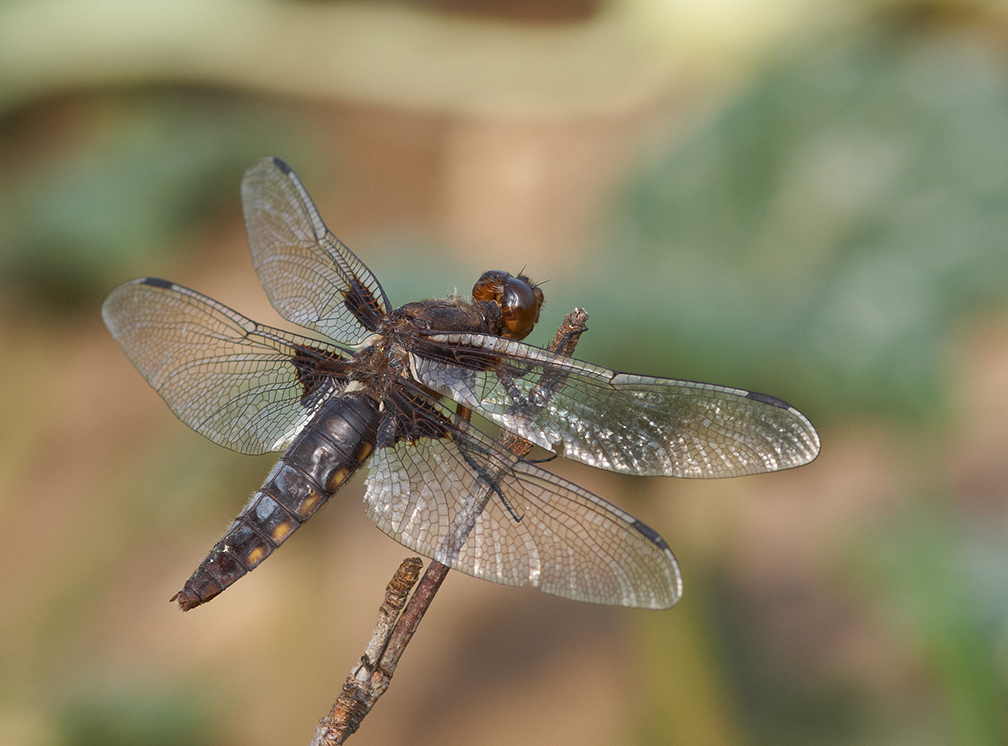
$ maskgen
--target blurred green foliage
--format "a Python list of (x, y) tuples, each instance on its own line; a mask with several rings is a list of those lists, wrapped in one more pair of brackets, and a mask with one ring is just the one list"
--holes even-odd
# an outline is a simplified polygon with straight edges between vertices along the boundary
[(112, 686), (90, 685), (65, 699), (59, 714), (60, 743), (66, 746), (202, 746), (221, 742), (219, 732), (215, 726), (210, 697), (196, 687), (174, 688), (148, 683), (127, 687), (122, 681)]
[(868, 536), (862, 562), (870, 568), (859, 577), (873, 579), (872, 589), (893, 625), (905, 632), (901, 639), (942, 693), (941, 705), (948, 719), (952, 742), (993, 746), (1008, 742), (1008, 637), (1008, 595), (1008, 552), (1002, 531), (979, 517), (957, 514), (946, 495), (922, 495)]
[[(704, 618), (720, 652), (719, 660), (725, 668), (737, 716), (754, 744), (831, 744), (835, 745), (865, 743), (870, 722), (879, 718), (869, 695), (841, 677), (831, 677), (813, 669), (799, 656), (782, 660), (780, 654), (782, 645), (780, 639), (768, 640), (765, 615), (767, 600), (755, 596), (720, 568), (711, 568), (707, 577), (698, 579), (703, 597), (698, 600), (704, 609)], [(796, 585), (792, 594), (807, 594), (808, 590)], [(777, 605), (786, 600), (776, 598)]]
[[(1005, 304), (1008, 288), (1008, 73), (1003, 50), (980, 28), (902, 22), (906, 18), (795, 53), (759, 77), (686, 141), (674, 132), (626, 185), (598, 259), (547, 286), (552, 319), (578, 304), (593, 315), (578, 356), (634, 371), (696, 378), (761, 389), (793, 401), (819, 425), (852, 414), (940, 417), (948, 339), (966, 314)], [(705, 567), (689, 566), (689, 603), (669, 615), (650, 615), (638, 627), (640, 724), (637, 742), (866, 743), (919, 742), (1002, 743), (1008, 740), (1003, 704), (1008, 698), (1005, 529), (995, 521), (963, 520), (949, 495), (923, 499), (910, 492), (905, 510), (855, 548), (863, 559), (829, 589), (795, 585), (794, 593), (839, 594), (864, 617), (886, 610), (893, 634), (928, 680), (896, 704), (854, 683), (774, 658), (777, 628), (759, 624), (789, 590), (747, 588), (733, 575), (727, 551)], [(237, 96), (154, 90), (68, 101), (78, 122), (41, 161), (10, 159), (0, 183), (0, 291), (34, 296), (31, 308), (71, 308), (97, 321), (96, 302), (118, 281), (141, 274), (169, 273), (173, 255), (208, 214), (237, 210), (241, 172), (262, 154), (283, 154), (309, 182), (313, 153), (297, 116)], [(39, 646), (8, 667), (7, 693), (47, 689), (63, 669), (81, 616), (107, 602), (99, 586), (173, 527), (225, 521), (234, 511), (235, 494), (255, 489), (267, 465), (222, 453), (186, 432), (184, 446), (141, 446), (120, 460), (131, 469), (97, 482), (84, 519), (74, 518), (74, 528), (89, 537), (107, 529), (109, 514), (122, 522), (86, 558), (50, 565), (60, 587), (12, 647)], [(71, 744), (215, 743), (214, 718), (230, 715), (202, 691), (147, 685), (130, 688), (83, 684), (57, 708), (63, 742)], [(379, 275), (393, 303), (445, 294), (445, 262), (416, 240), (386, 252), (353, 247)], [(18, 117), (45, 117), (44, 104), (5, 121), (3, 134), (19, 131)], [(118, 677), (113, 656), (97, 663), (99, 677)], [(897, 455), (921, 454), (919, 440)]]
[(940, 397), (945, 340), (963, 314), (1008, 301), (1008, 72), (1004, 55), (980, 34), (911, 25), (895, 26), (812, 49), (776, 66), (693, 137), (660, 154), (628, 185), (606, 253), (599, 294), (609, 300), (588, 309), (624, 320), (617, 328), (594, 326), (592, 331), (625, 352), (627, 367), (705, 379), (715, 370), (719, 380), (753, 388), (762, 386), (811, 408), (811, 414), (853, 411), (918, 415), (933, 411)]
[(236, 209), (240, 174), (257, 158), (278, 152), (294, 157), (308, 149), (293, 117), (277, 109), (264, 109), (242, 98), (166, 92), (85, 104), (83, 122), (40, 167), (37, 160), (7, 176), (0, 187), (0, 289), (33, 297), (34, 302), (71, 309), (102, 297), (113, 282), (140, 274), (152, 274), (165, 265), (165, 256), (205, 219), (221, 208)]

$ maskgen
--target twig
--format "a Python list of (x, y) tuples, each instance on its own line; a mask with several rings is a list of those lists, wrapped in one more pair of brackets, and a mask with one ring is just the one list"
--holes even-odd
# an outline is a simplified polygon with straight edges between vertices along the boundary
[[(379, 610), (379, 618), (364, 654), (348, 676), (340, 694), (327, 716), (321, 720), (311, 746), (338, 746), (357, 730), (361, 722), (388, 687), (400, 658), (448, 572), (449, 568), (437, 561), (432, 561), (408, 603), (403, 607), (406, 596), (415, 583), (422, 563), (419, 558), (411, 558), (403, 561), (386, 589), (386, 598)], [(586, 327), (587, 313), (582, 309), (576, 309), (565, 317), (548, 349), (563, 355), (571, 355)], [(500, 445), (522, 458), (530, 452), (532, 444), (509, 431), (502, 429), (498, 438)], [(536, 386), (548, 389), (561, 383), (545, 377)]]
[(377, 664), (385, 650), (407, 596), (417, 580), (422, 561), (414, 556), (403, 561), (386, 588), (385, 602), (380, 607), (378, 620), (364, 654), (349, 675), (339, 696), (328, 714), (319, 724), (311, 746), (333, 746), (343, 743), (357, 728), (363, 718), (388, 686), (391, 677), (382, 674)]

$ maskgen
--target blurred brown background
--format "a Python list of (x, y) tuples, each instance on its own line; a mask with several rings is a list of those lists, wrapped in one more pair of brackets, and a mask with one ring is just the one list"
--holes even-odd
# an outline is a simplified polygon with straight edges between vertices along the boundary
[(547, 305), (533, 343), (545, 344), (565, 312), (580, 304), (592, 315), (577, 356), (619, 369), (705, 380), (767, 391), (793, 402), (819, 426), (824, 450), (815, 464), (789, 473), (711, 483), (623, 478), (561, 463), (556, 470), (628, 509), (664, 534), (683, 564), (687, 593), (675, 611), (649, 612), (595, 607), (450, 575), (403, 660), (390, 688), (352, 744), (1006, 744), (1008, 737), (1008, 10), (1004, 3), (769, 0), (723, 2), (422, 0), (365, 4), (252, 0), (21, 0), (0, 6), (0, 745), (307, 744), (367, 640), (386, 582), (406, 552), (364, 518), (360, 476), (273, 558), (210, 605), (182, 616), (168, 601), (268, 471), (273, 458), (246, 458), (215, 447), (176, 422), (101, 326), (100, 301), (114, 285), (141, 274), (170, 277), (258, 319), (277, 324), (249, 262), (237, 190), (243, 170), (261, 155), (281, 155), (298, 170), (332, 229), (379, 275), (393, 304), (467, 290), (483, 269), (527, 270), (546, 290)]

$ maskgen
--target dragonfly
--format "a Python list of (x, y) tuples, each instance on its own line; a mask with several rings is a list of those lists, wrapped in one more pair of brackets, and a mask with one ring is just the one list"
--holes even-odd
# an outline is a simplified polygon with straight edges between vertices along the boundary
[(285, 319), (307, 331), (302, 335), (260, 324), (202, 294), (169, 281), (146, 276), (116, 287), (102, 304), (103, 321), (128, 357), (181, 421), (216, 444), (246, 454), (283, 453), (265, 481), (173, 599), (185, 611), (209, 601), (264, 561), (359, 469), (365, 468), (365, 510), (381, 531), (412, 550), (469, 575), (505, 585), (527, 585), (561, 597), (626, 607), (669, 608), (682, 596), (682, 573), (673, 552), (658, 532), (615, 505), (508, 448), (472, 420), (471, 412), (555, 456), (623, 474), (693, 478), (731, 477), (777, 471), (810, 463), (820, 452), (820, 437), (804, 414), (777, 397), (726, 386), (618, 372), (522, 342), (539, 319), (543, 290), (524, 275), (489, 270), (476, 281), (471, 296), (419, 301), (393, 308), (375, 275), (326, 226), (302, 182), (283, 160), (265, 157), (244, 173), (241, 189), (244, 217), (255, 270), (274, 308)]

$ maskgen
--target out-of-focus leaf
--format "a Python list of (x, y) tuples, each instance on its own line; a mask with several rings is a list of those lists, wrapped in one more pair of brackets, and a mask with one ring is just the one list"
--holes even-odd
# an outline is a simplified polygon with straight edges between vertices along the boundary
[(190, 692), (142, 684), (128, 688), (124, 685), (106, 686), (99, 684), (69, 699), (62, 709), (60, 720), (63, 739), (61, 743), (76, 746), (201, 746), (218, 742), (219, 735), (214, 726), (215, 718), (207, 699), (194, 691)]
[(32, 295), (35, 301), (62, 307), (96, 299), (107, 290), (109, 278), (120, 278), (131, 269), (149, 273), (162, 263), (154, 260), (175, 240), (222, 205), (237, 205), (237, 185), (244, 169), (262, 155), (284, 154), (292, 158), (306, 149), (288, 117), (240, 100), (168, 95), (97, 106), (92, 126), (73, 147), (50, 159), (42, 170), (9, 174), (0, 188), (0, 287)]
[[(799, 55), (763, 77), (709, 125), (675, 145), (634, 178), (619, 209), (610, 248), (616, 261), (605, 264), (602, 279), (611, 304), (588, 309), (625, 320), (606, 341), (639, 356), (626, 364), (682, 376), (716, 377), (728, 383), (768, 389), (805, 407), (912, 414), (930, 411), (940, 390), (944, 341), (963, 312), (1008, 300), (1008, 62), (981, 33), (910, 26), (880, 30), (856, 40)], [(601, 337), (607, 332), (596, 324), (592, 333)], [(629, 317), (621, 306), (641, 310)], [(633, 296), (629, 304), (617, 292)]]
[(1008, 699), (1008, 663), (1003, 645), (1008, 628), (1008, 599), (1003, 592), (1008, 582), (1008, 555), (1003, 528), (956, 517), (947, 501), (933, 497), (915, 500), (890, 524), (870, 537), (862, 561), (874, 572), (858, 574), (876, 578), (874, 592), (898, 631), (899, 639), (913, 651), (942, 692), (953, 743), (1000, 744), (1008, 740), (1008, 716), (1003, 705)]

